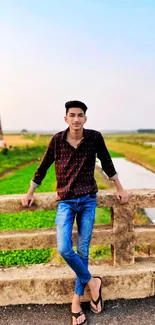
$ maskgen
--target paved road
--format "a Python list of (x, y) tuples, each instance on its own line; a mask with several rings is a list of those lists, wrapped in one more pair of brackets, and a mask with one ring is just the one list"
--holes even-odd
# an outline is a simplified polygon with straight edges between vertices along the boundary
[[(89, 305), (84, 303), (83, 307), (86, 313), (88, 320), (88, 325), (151, 325), (155, 325), (155, 297), (150, 297), (150, 298), (131, 300), (127, 300), (107, 301), (105, 304), (105, 309), (102, 314), (97, 316), (93, 314), (89, 311)], [(20, 305), (16, 306), (12, 306), (0, 307), (0, 325), (70, 325), (70, 305)]]

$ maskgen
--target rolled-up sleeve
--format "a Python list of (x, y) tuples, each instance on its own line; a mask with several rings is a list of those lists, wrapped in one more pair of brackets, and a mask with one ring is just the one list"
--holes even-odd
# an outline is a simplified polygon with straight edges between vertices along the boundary
[(101, 162), (102, 169), (106, 174), (109, 178), (109, 179), (113, 181), (117, 179), (118, 177), (118, 173), (116, 171), (113, 163), (107, 148), (104, 140), (100, 132), (98, 132), (97, 143), (97, 157)]
[(35, 188), (36, 188), (41, 185), (42, 181), (46, 175), (48, 169), (52, 164), (54, 161), (54, 155), (55, 141), (55, 137), (53, 137), (49, 144), (47, 149), (42, 159), (40, 164), (35, 173), (31, 181), (30, 180), (30, 185)]

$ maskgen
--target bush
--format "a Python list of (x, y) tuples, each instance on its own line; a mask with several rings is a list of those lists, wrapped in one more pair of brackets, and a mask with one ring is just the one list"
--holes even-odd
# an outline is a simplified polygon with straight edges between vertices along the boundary
[(3, 148), (1, 152), (4, 156), (8, 155), (9, 151), (9, 149), (5, 147), (6, 148)]

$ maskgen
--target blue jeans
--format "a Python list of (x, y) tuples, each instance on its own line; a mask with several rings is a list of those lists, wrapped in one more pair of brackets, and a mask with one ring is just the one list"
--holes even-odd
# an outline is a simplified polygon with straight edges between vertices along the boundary
[[(89, 248), (93, 227), (95, 218), (96, 198), (96, 193), (84, 195), (75, 199), (63, 200), (58, 203), (56, 218), (56, 223), (57, 245), (58, 251), (67, 263), (73, 270), (76, 274), (75, 293), (81, 296), (84, 294), (84, 290), (86, 285), (91, 278), (91, 274), (88, 270), (88, 264)], [(74, 252), (72, 242), (72, 231), (75, 218), (76, 217), (77, 226), (78, 230), (77, 241), (77, 253)]]

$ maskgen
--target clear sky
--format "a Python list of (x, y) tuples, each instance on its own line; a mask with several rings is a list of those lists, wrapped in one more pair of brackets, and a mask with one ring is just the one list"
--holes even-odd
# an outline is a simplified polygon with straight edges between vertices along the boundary
[(146, 0), (0, 0), (0, 113), (4, 130), (20, 130), (24, 128), (31, 130), (60, 130), (66, 127), (63, 119), (65, 111), (64, 106), (65, 101), (75, 99), (84, 101), (88, 107), (88, 120), (86, 127), (95, 129), (110, 130), (120, 129), (155, 128), (155, 0)]

